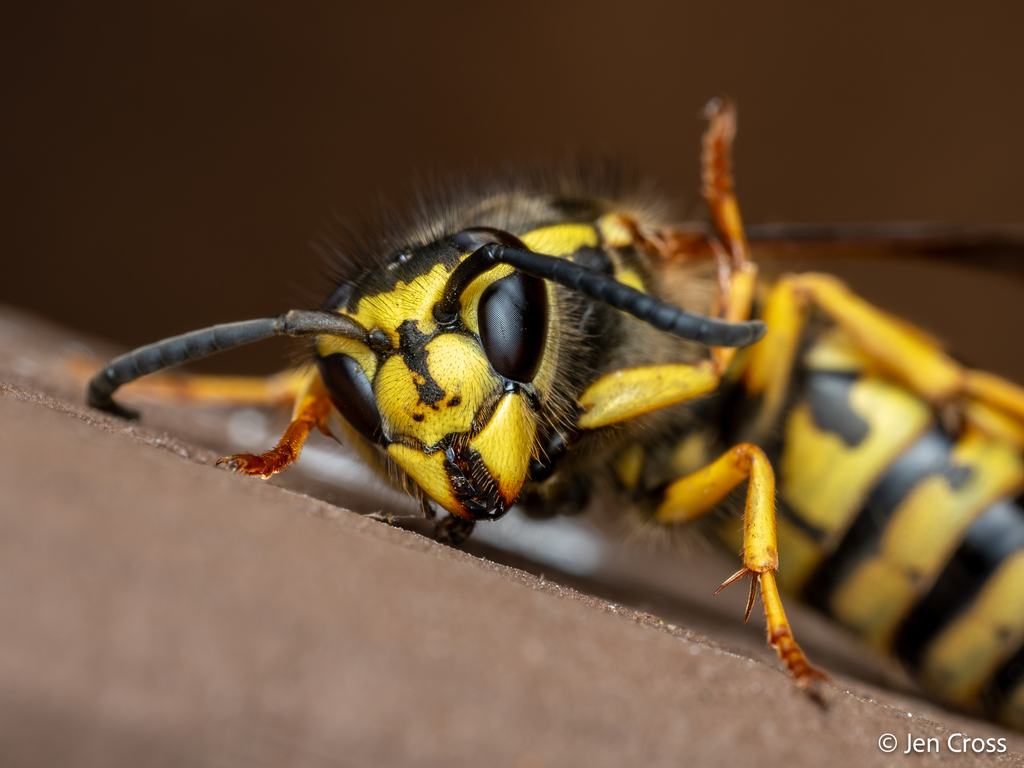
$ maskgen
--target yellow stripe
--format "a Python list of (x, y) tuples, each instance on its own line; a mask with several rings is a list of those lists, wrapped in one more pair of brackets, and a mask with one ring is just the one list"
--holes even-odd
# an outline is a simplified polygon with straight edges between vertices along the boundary
[(797, 594), (822, 560), (823, 554), (821, 547), (785, 517), (777, 517), (777, 534), (780, 563), (777, 578), (779, 587), (790, 594)]
[(783, 498), (799, 517), (815, 528), (833, 534), (832, 542), (844, 532), (863, 505), (870, 490), (884, 472), (913, 441), (917, 439), (931, 421), (931, 412), (927, 405), (901, 388), (877, 379), (868, 378), (855, 381), (850, 390), (850, 408), (870, 425), (866, 437), (857, 446), (850, 446), (837, 435), (820, 429), (815, 422), (808, 404), (800, 403), (787, 418), (785, 444), (780, 465), (780, 486)]
[(1019, 551), (1005, 561), (985, 585), (971, 606), (963, 613), (929, 645), (922, 667), (922, 682), (946, 700), (963, 705), (976, 700), (982, 687), (1024, 640), (1024, 551)]
[(811, 349), (802, 358), (804, 365), (814, 370), (833, 371), (862, 372), (869, 368), (871, 364), (870, 359), (853, 344), (848, 335), (836, 327), (823, 333)]
[(971, 468), (971, 476), (958, 488), (952, 488), (947, 477), (940, 475), (929, 476), (915, 487), (895, 512), (881, 539), (878, 553), (860, 565), (836, 591), (831, 602), (831, 611), (836, 618), (857, 631), (878, 647), (887, 649), (895, 628), (921, 595), (928, 589), (976, 516), (997, 499), (1011, 493), (1024, 479), (1024, 470), (1019, 453), (1005, 444), (995, 443), (976, 433), (969, 433), (958, 442), (952, 453), (951, 463)]

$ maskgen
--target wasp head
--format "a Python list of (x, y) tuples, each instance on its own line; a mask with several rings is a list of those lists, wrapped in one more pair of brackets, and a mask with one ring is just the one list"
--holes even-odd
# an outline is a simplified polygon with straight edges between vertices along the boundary
[(423, 247), (409, 250), (363, 275), (329, 309), (342, 313), (367, 330), (366, 343), (330, 336), (319, 336), (316, 351), (320, 377), (339, 412), (353, 429), (381, 447), (427, 495), (452, 514), (473, 519), (497, 519), (514, 503), (526, 479), (531, 460), (536, 454), (538, 420), (553, 362), (549, 326), (549, 289), (545, 281), (499, 264), (453, 290), (451, 274), (484, 241), (513, 236), (491, 230), (470, 230)]

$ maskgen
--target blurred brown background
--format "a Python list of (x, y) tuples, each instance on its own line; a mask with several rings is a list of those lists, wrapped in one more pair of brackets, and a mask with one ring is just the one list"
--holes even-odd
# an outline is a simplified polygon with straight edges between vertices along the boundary
[[(317, 302), (325, 295), (314, 242), (335, 216), (359, 220), (381, 196), (400, 202), (414, 177), (528, 158), (557, 158), (569, 150), (612, 151), (652, 173), (678, 202), (681, 215), (704, 215), (696, 197), (701, 104), (721, 91), (737, 99), (741, 116), (736, 162), (741, 199), (748, 222), (911, 220), (1024, 223), (1024, 66), (1020, 52), (1024, 6), (1014, 2), (973, 4), (969, 11), (938, 3), (778, 4), (694, 3), (458, 3), (413, 5), (214, 3), (204, 1), (169, 4), (6, 4), (0, 15), (3, 119), (0, 124), (3, 249), (0, 299), (130, 346), (213, 323), (262, 316)], [(214, 365), (268, 369), (275, 351), (255, 350)]]
[[(716, 92), (733, 95), (741, 110), (736, 162), (741, 202), (748, 222), (923, 220), (1024, 225), (1024, 4), (974, 3), (968, 11), (941, 3), (738, 4), (703, 3), (456, 3), (366, 7), (352, 3), (4, 4), (0, 11), (0, 303), (10, 303), (128, 347), (210, 324), (270, 315), (326, 296), (320, 258), (311, 246), (336, 216), (359, 220), (381, 196), (400, 202), (414, 177), (581, 151), (616, 153), (656, 176), (684, 215), (703, 216), (697, 193), (701, 105)], [(4, 573), (17, 590), (0, 590), (3, 624), (0, 743), (20, 745), (31, 765), (308, 764), (332, 764), (354, 744), (372, 755), (360, 764), (401, 764), (381, 757), (407, 751), (406, 764), (508, 764), (478, 754), (525, 755), (518, 765), (627, 764), (620, 755), (674, 749), (687, 736), (695, 763), (870, 764), (883, 730), (966, 727), (915, 701), (919, 720), (849, 695), (826, 717), (769, 668), (619, 621), (600, 604), (577, 605), (543, 579), (512, 589), (523, 577), (430, 545), (277, 488), (200, 467), (223, 453), (181, 448), (163, 429), (197, 445), (229, 418), (147, 407), (144, 425), (113, 436), (86, 423), (5, 397), (4, 408)], [(967, 359), (1024, 382), (1022, 284), (951, 267), (875, 264), (847, 271), (857, 290), (948, 338)], [(70, 400), (61, 334), (26, 325), (0, 358), (5, 377), (40, 350), (27, 383)], [(282, 346), (267, 344), (202, 363), (212, 370), (253, 371), (280, 368)], [(721, 579), (693, 565), (679, 585), (706, 596)], [(694, 621), (669, 592), (645, 605)], [(756, 683), (771, 711), (754, 718)], [(527, 747), (557, 757), (527, 762)]]

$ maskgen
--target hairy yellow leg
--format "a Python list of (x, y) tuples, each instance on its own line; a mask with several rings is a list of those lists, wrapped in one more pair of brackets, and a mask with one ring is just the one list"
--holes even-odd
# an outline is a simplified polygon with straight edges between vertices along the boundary
[(217, 461), (218, 465), (224, 464), (241, 473), (266, 479), (279, 472), (298, 460), (302, 448), (310, 432), (315, 428), (319, 428), (326, 433), (325, 421), (333, 406), (325, 389), (318, 376), (313, 375), (308, 381), (305, 389), (297, 400), (292, 419), (281, 439), (273, 449), (258, 455), (252, 454), (241, 454), (225, 457)]
[(934, 403), (945, 402), (963, 390), (964, 372), (960, 366), (943, 353), (937, 344), (923, 332), (889, 315), (853, 293), (837, 278), (826, 274), (806, 273), (791, 278), (796, 289), (840, 326), (853, 340), (856, 345), (891, 374), (900, 379), (914, 391)]
[(1024, 422), (1024, 388), (992, 374), (980, 371), (968, 370), (965, 374), (965, 391), (974, 398), (1010, 415), (1019, 421)]
[(745, 442), (734, 447), (706, 467), (671, 483), (655, 513), (656, 522), (667, 525), (692, 521), (716, 507), (731, 490), (749, 478), (744, 521), (743, 546), (743, 567), (727, 581), (718, 591), (745, 576), (751, 577), (751, 587), (744, 622), (749, 617), (759, 582), (765, 607), (769, 642), (777, 651), (798, 684), (808, 686), (825, 675), (811, 666), (793, 638), (777, 589), (774, 576), (778, 563), (775, 517), (775, 477), (770, 464), (761, 449)]

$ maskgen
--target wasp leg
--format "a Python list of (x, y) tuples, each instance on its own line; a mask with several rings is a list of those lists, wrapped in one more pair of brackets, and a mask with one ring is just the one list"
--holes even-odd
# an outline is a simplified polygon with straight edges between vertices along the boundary
[(805, 273), (785, 277), (775, 286), (767, 303), (764, 318), (770, 327), (766, 337), (753, 346), (745, 377), (748, 393), (764, 393), (776, 412), (786, 388), (795, 353), (806, 319), (806, 307), (812, 304), (830, 318), (849, 338), (866, 359), (939, 408), (955, 403), (974, 426), (990, 434), (1008, 436), (1018, 444), (1024, 437), (1024, 389), (992, 374), (965, 369), (947, 355), (936, 341), (919, 329), (879, 309), (855, 294), (836, 278), (826, 274)]
[(593, 429), (622, 421), (668, 406), (696, 398), (714, 391), (719, 384), (720, 376), (713, 361), (705, 361), (696, 365), (676, 364), (630, 368), (612, 372), (600, 378), (579, 397), (579, 405), (584, 409), (578, 423), (581, 428)]
[(1020, 430), (1024, 430), (1024, 389), (1002, 378), (986, 372), (973, 370), (966, 370), (964, 388), (966, 393), (971, 400), (982, 403), (1000, 412), (1010, 415), (1018, 421)]
[[(609, 214), (601, 219), (598, 226), (605, 244), (615, 247), (638, 246), (650, 255), (663, 260), (676, 262), (714, 257), (717, 263), (717, 294), (710, 315), (732, 321), (744, 321), (750, 318), (757, 275), (756, 265), (752, 262), (734, 189), (731, 167), (731, 150), (736, 128), (736, 109), (729, 100), (717, 98), (708, 103), (705, 110), (709, 123), (703, 139), (702, 171), (703, 185), (702, 192), (711, 213), (717, 240), (702, 230), (669, 227), (641, 232), (635, 220), (620, 214)], [(732, 348), (712, 348), (712, 359), (718, 373), (728, 370), (737, 352)]]
[(308, 378), (306, 387), (297, 400), (291, 421), (281, 439), (273, 449), (258, 455), (252, 454), (239, 454), (222, 458), (216, 463), (227, 465), (237, 472), (266, 479), (279, 472), (298, 460), (302, 448), (309, 434), (314, 428), (318, 428), (326, 434), (330, 434), (325, 421), (333, 406), (328, 394), (318, 376), (314, 374)]
[(743, 568), (721, 586), (720, 590), (745, 576), (751, 577), (751, 587), (744, 622), (750, 616), (759, 583), (766, 616), (769, 642), (776, 650), (800, 687), (809, 687), (826, 676), (811, 666), (793, 637), (779, 595), (774, 574), (778, 567), (775, 515), (775, 479), (772, 467), (762, 451), (754, 445), (745, 443), (734, 447), (708, 466), (671, 483), (655, 513), (655, 521), (666, 525), (689, 522), (715, 508), (733, 488), (749, 478), (745, 511), (743, 541)]
[[(747, 321), (751, 312), (757, 275), (756, 265), (752, 261), (733, 184), (731, 151), (736, 129), (736, 108), (728, 99), (714, 98), (705, 106), (705, 114), (710, 122), (703, 138), (702, 169), (702, 194), (710, 211), (718, 239), (710, 243), (718, 264), (718, 294), (712, 314), (731, 321)], [(729, 348), (714, 348), (711, 356), (720, 372), (728, 370), (738, 350)]]
[[(125, 385), (123, 391), (131, 395), (136, 395), (150, 399), (186, 404), (240, 406), (285, 406), (291, 404), (303, 389), (312, 370), (295, 369), (264, 377), (252, 376), (217, 376), (211, 375), (158, 373), (137, 380)], [(67, 361), (72, 374), (86, 382), (101, 368), (95, 359), (79, 355)]]
[(709, 123), (703, 137), (702, 168), (702, 193), (709, 207), (717, 234), (726, 248), (735, 267), (740, 267), (750, 262), (749, 249), (744, 232), (737, 199), (735, 195), (732, 171), (731, 151), (736, 129), (736, 106), (727, 99), (718, 97), (710, 100), (704, 110)]
[(962, 413), (967, 423), (975, 427), (985, 434), (1013, 445), (1024, 451), (1024, 421), (1015, 420), (996, 408), (969, 397)]
[(758, 416), (747, 436), (755, 440), (763, 437), (776, 421), (785, 400), (795, 359), (805, 325), (804, 303), (792, 282), (783, 278), (774, 286), (766, 301), (762, 317), (769, 329), (762, 340), (752, 345), (743, 376), (743, 384), (750, 397), (762, 396)]
[(475, 527), (475, 521), (453, 515), (449, 515), (436, 522), (434, 530), (434, 537), (436, 541), (454, 547), (458, 547), (467, 541)]

